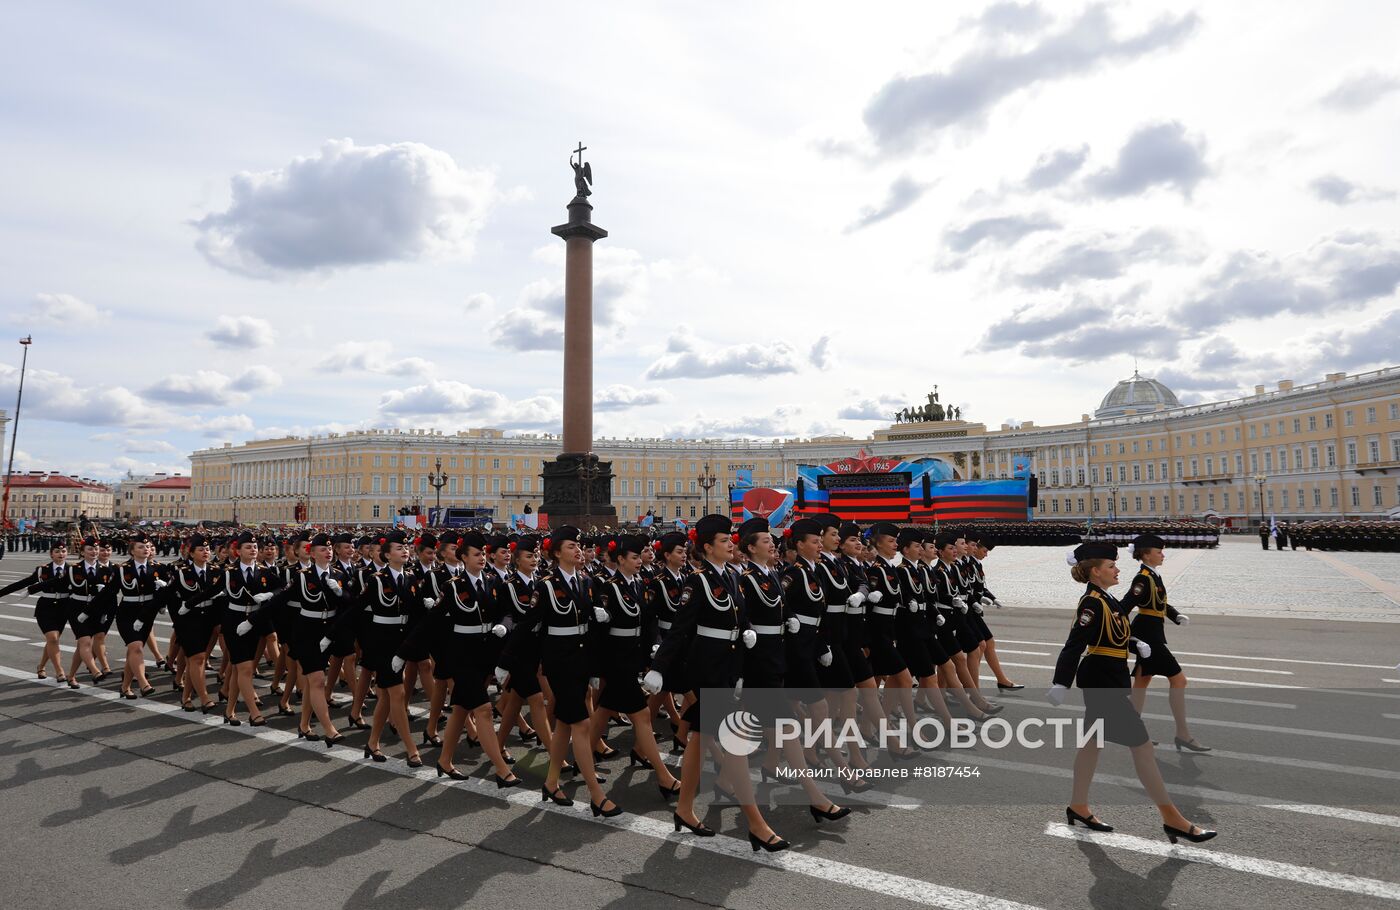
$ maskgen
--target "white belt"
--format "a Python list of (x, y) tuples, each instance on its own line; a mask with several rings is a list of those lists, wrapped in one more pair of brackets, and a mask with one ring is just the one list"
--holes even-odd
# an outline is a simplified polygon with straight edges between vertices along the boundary
[(547, 634), (554, 636), (564, 636), (581, 635), (587, 633), (587, 626), (583, 625), (567, 626), (569, 627), (553, 626), (547, 627)]
[(332, 610), (314, 611), (303, 607), (299, 609), (301, 617), (317, 620), (323, 620), (336, 616), (336, 610)]
[(153, 595), (149, 594), (146, 594), (131, 596), (123, 594), (122, 598), (124, 602), (131, 603), (141, 603), (146, 602), (152, 599)]
[(696, 634), (702, 637), (724, 640), (733, 641), (737, 640), (739, 636), (739, 630), (735, 629), (730, 629), (726, 630), (703, 626), (696, 626)]
[(464, 625), (457, 624), (452, 626), (452, 632), (460, 634), (483, 634), (489, 631), (488, 627), (484, 624)]
[(796, 614), (796, 617), (802, 625), (818, 626), (820, 623), (820, 617), (812, 617), (801, 614)]
[(658, 620), (658, 625), (659, 629), (664, 630), (670, 630), (672, 626), (672, 622), (665, 620)]
[(389, 625), (403, 625), (407, 620), (408, 616), (393, 616), (373, 615), (373, 623)]
[(190, 605), (189, 609), (203, 609), (214, 604), (214, 599), (209, 599), (198, 603)]
[(90, 595), (80, 595), (70, 594), (66, 597), (68, 599), (84, 603), (89, 602), (94, 598)]
[(845, 612), (850, 615), (861, 615), (864, 611), (863, 604), (856, 606), (848, 606), (845, 608)]
[(826, 610), (827, 613), (842, 613), (846, 611), (846, 606), (843, 602), (838, 604), (831, 604), (827, 605)]
[(782, 635), (785, 628), (781, 625), (760, 625), (756, 624), (751, 627), (758, 635)]
[(874, 614), (885, 616), (893, 616), (896, 612), (896, 608), (892, 607), (885, 607), (875, 606), (870, 609)]
[(615, 637), (639, 637), (641, 632), (640, 628), (636, 627), (628, 628), (610, 628), (608, 634)]

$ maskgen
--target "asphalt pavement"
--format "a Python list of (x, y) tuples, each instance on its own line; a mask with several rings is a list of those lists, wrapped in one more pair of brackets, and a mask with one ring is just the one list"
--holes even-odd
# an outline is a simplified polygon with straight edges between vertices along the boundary
[[(564, 809), (539, 803), (545, 754), (513, 744), (517, 771), (533, 788), (498, 792), (480, 750), (460, 749), (457, 764), (474, 779), (451, 783), (431, 770), (406, 768), (400, 743), (385, 738), (386, 765), (362, 760), (363, 731), (332, 750), (295, 739), (293, 718), (271, 718), (268, 728), (226, 727), (213, 717), (181, 712), (165, 673), (150, 670), (157, 694), (134, 702), (116, 698), (122, 649), (115, 633), (109, 646), (117, 676), (73, 691), (34, 678), (42, 640), (33, 621), (33, 598), (14, 595), (0, 602), (0, 804), (10, 840), (0, 852), (6, 906), (253, 908), (659, 907), (828, 908), (1194, 907), (1283, 908), (1396, 906), (1400, 888), (1400, 627), (1389, 591), (1400, 571), (1397, 554), (1270, 554), (1265, 564), (1238, 543), (1180, 559), (1176, 591), (1194, 589), (1191, 625), (1167, 628), (1173, 649), (1189, 677), (1188, 703), (1194, 735), (1217, 750), (1200, 756), (1175, 751), (1165, 683), (1157, 683), (1144, 711), (1170, 791), (1187, 816), (1222, 833), (1201, 847), (1169, 846), (1123, 748), (1109, 745), (1101, 758), (1092, 797), (1095, 810), (1118, 829), (1109, 836), (1064, 826), (1071, 756), (1068, 751), (991, 748), (930, 751), (912, 765), (877, 762), (890, 773), (866, 799), (823, 785), (854, 814), (835, 825), (816, 825), (791, 786), (762, 786), (769, 821), (795, 848), (772, 856), (750, 851), (739, 810), (701, 798), (700, 812), (721, 836), (702, 840), (676, 833), (648, 772), (611, 760), (608, 793), (628, 812), (612, 821), (590, 817), (583, 788), (568, 783), (577, 805)], [(1078, 713), (1074, 702), (1053, 710), (1040, 697), (1074, 611), (1059, 553), (999, 547), (988, 564), (990, 586), (1008, 606), (988, 614), (1007, 673), (1032, 688), (998, 697), (1010, 722)], [(39, 557), (12, 553), (0, 561), (0, 584), (25, 575)], [(610, 741), (626, 755), (632, 733), (615, 729)]]

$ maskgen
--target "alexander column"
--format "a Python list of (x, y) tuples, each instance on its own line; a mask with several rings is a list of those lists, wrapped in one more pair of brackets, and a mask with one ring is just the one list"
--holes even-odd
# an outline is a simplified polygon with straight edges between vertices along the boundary
[(577, 193), (567, 206), (569, 221), (550, 230), (566, 241), (563, 383), (563, 453), (554, 461), (545, 463), (543, 473), (544, 495), (540, 510), (547, 514), (551, 526), (573, 524), (586, 529), (591, 525), (616, 525), (617, 513), (611, 502), (611, 464), (599, 460), (592, 450), (593, 382), (593, 243), (609, 233), (591, 222), (591, 165), (583, 161), (582, 152), (587, 149), (580, 143), (570, 159)]

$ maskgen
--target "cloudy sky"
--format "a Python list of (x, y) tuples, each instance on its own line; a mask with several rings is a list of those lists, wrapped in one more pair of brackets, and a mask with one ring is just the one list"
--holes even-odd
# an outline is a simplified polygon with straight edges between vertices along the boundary
[(1400, 202), (1393, 162), (1400, 123), (1400, 70), (1393, 57), (1400, 9), (1374, 4), (883, 4), (854, 16), (850, 3), (708, 6), (394, 3), (49, 3), (8, 6), (0, 83), (0, 407), (13, 410), (21, 334), (33, 333), (17, 466), (113, 477), (129, 470), (187, 470), (187, 452), (226, 440), (373, 426), (559, 429), (563, 244), (549, 234), (573, 192), (568, 150), (582, 138), (595, 172), (595, 220), (612, 233), (596, 249), (598, 436), (864, 436), (935, 385), (974, 421), (1075, 421), (1137, 363), (1193, 402), (1283, 380), (1400, 363)]

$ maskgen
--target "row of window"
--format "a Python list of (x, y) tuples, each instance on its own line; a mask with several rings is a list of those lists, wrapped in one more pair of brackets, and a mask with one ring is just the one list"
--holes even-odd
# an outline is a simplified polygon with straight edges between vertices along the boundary
[[(1323, 490), (1318, 487), (1307, 489), (1300, 487), (1295, 490), (1285, 488), (1264, 490), (1264, 510), (1323, 511)], [(1094, 497), (1090, 499), (1093, 512), (1143, 513), (1146, 502), (1146, 514), (1156, 514), (1158, 509), (1158, 495), (1138, 496), (1130, 498), (1126, 496), (1118, 497), (1116, 503), (1112, 497)], [(1231, 491), (1190, 493), (1191, 511), (1199, 514), (1202, 510), (1231, 509)], [(1385, 486), (1374, 483), (1367, 492), (1359, 485), (1350, 485), (1348, 492), (1350, 507), (1361, 508), (1369, 491), (1369, 507), (1385, 508)], [(1072, 498), (1040, 498), (1038, 507), (1042, 513), (1059, 514), (1084, 513), (1085, 497)], [(1234, 508), (1241, 513), (1261, 507), (1259, 492), (1253, 492), (1247, 505), (1245, 491), (1235, 491), (1233, 499)], [(1340, 507), (1341, 491), (1334, 485), (1327, 490), (1328, 509), (1334, 510)], [(1186, 514), (1187, 494), (1176, 494), (1177, 513)], [(1396, 483), (1393, 504), (1400, 505), (1400, 483)], [(1160, 499), (1164, 510), (1170, 507), (1170, 497), (1164, 494)]]

